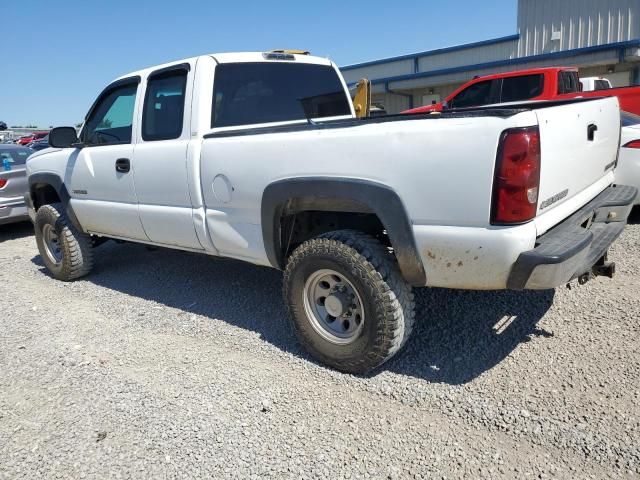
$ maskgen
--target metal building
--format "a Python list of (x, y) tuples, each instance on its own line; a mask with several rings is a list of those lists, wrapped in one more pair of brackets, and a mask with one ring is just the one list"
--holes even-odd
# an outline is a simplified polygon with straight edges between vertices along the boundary
[(373, 102), (383, 104), (388, 113), (392, 113), (441, 100), (474, 76), (542, 66), (578, 66), (581, 76), (606, 76), (616, 87), (640, 83), (640, 0), (518, 0), (517, 33), (509, 36), (467, 44), (366, 62), (342, 67), (343, 74), (350, 84), (364, 77), (371, 79), (373, 86)]

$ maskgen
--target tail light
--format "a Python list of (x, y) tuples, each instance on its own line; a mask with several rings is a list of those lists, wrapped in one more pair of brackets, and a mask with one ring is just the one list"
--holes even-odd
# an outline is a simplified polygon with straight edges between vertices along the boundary
[(0, 189), (4, 187), (7, 183), (7, 179), (1, 179), (0, 177)]
[(634, 140), (627, 143), (628, 144), (623, 145), (624, 148), (629, 148), (640, 149), (640, 139), (636, 140)]
[(540, 176), (540, 141), (539, 130), (537, 126), (531, 127), (510, 129), (503, 132), (500, 141), (494, 177), (491, 219), (491, 224), (517, 224), (526, 222), (534, 218), (537, 210)]

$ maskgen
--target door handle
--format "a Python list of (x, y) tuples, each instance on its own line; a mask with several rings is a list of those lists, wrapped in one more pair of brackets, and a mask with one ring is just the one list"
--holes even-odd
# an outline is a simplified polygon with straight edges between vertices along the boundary
[(594, 141), (595, 133), (598, 129), (597, 125), (595, 124), (589, 124), (587, 128), (587, 135), (588, 141)]
[(125, 173), (130, 171), (130, 160), (127, 158), (121, 158), (116, 160), (115, 164), (115, 168), (117, 172)]

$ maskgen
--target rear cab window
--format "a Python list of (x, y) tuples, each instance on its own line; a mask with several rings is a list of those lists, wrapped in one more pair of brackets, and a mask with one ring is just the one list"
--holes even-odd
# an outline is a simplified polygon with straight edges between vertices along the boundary
[(562, 71), (558, 73), (558, 94), (576, 93), (580, 91), (581, 87), (578, 76), (578, 72), (574, 71)]
[(211, 127), (226, 127), (344, 116), (351, 115), (350, 100), (336, 71), (331, 66), (301, 63), (252, 62), (248, 63), (223, 63), (216, 67), (213, 92)]
[(542, 94), (543, 90), (544, 76), (543, 74), (534, 74), (530, 75), (510, 77), (502, 79), (501, 98), (500, 102), (505, 103), (526, 100), (534, 98)]
[(184, 67), (151, 75), (147, 81), (147, 87), (145, 96), (142, 123), (142, 138), (146, 141), (166, 140), (179, 138), (182, 134), (185, 102), (185, 95), (188, 72)]

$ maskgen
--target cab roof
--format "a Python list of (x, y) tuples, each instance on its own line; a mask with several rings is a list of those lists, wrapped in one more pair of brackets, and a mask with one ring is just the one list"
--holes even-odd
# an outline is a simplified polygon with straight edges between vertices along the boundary
[(575, 67), (540, 67), (538, 68), (524, 69), (498, 73), (478, 76), (473, 78), (473, 80), (481, 79), (486, 80), (503, 78), (515, 76), (522, 76), (536, 74), (553, 73), (551, 74), (557, 73), (563, 71), (568, 71), (577, 72), (579, 68)]
[(188, 63), (193, 64), (198, 58), (205, 57), (211, 57), (219, 64), (234, 63), (279, 62), (313, 64), (319, 65), (334, 66), (333, 62), (326, 58), (302, 54), (286, 54), (288, 59), (265, 58), (265, 56), (273, 52), (230, 52), (228, 53), (216, 53), (178, 60), (150, 67), (136, 71), (130, 72), (115, 79), (115, 81), (135, 76), (139, 76), (144, 77), (157, 70), (177, 65)]

